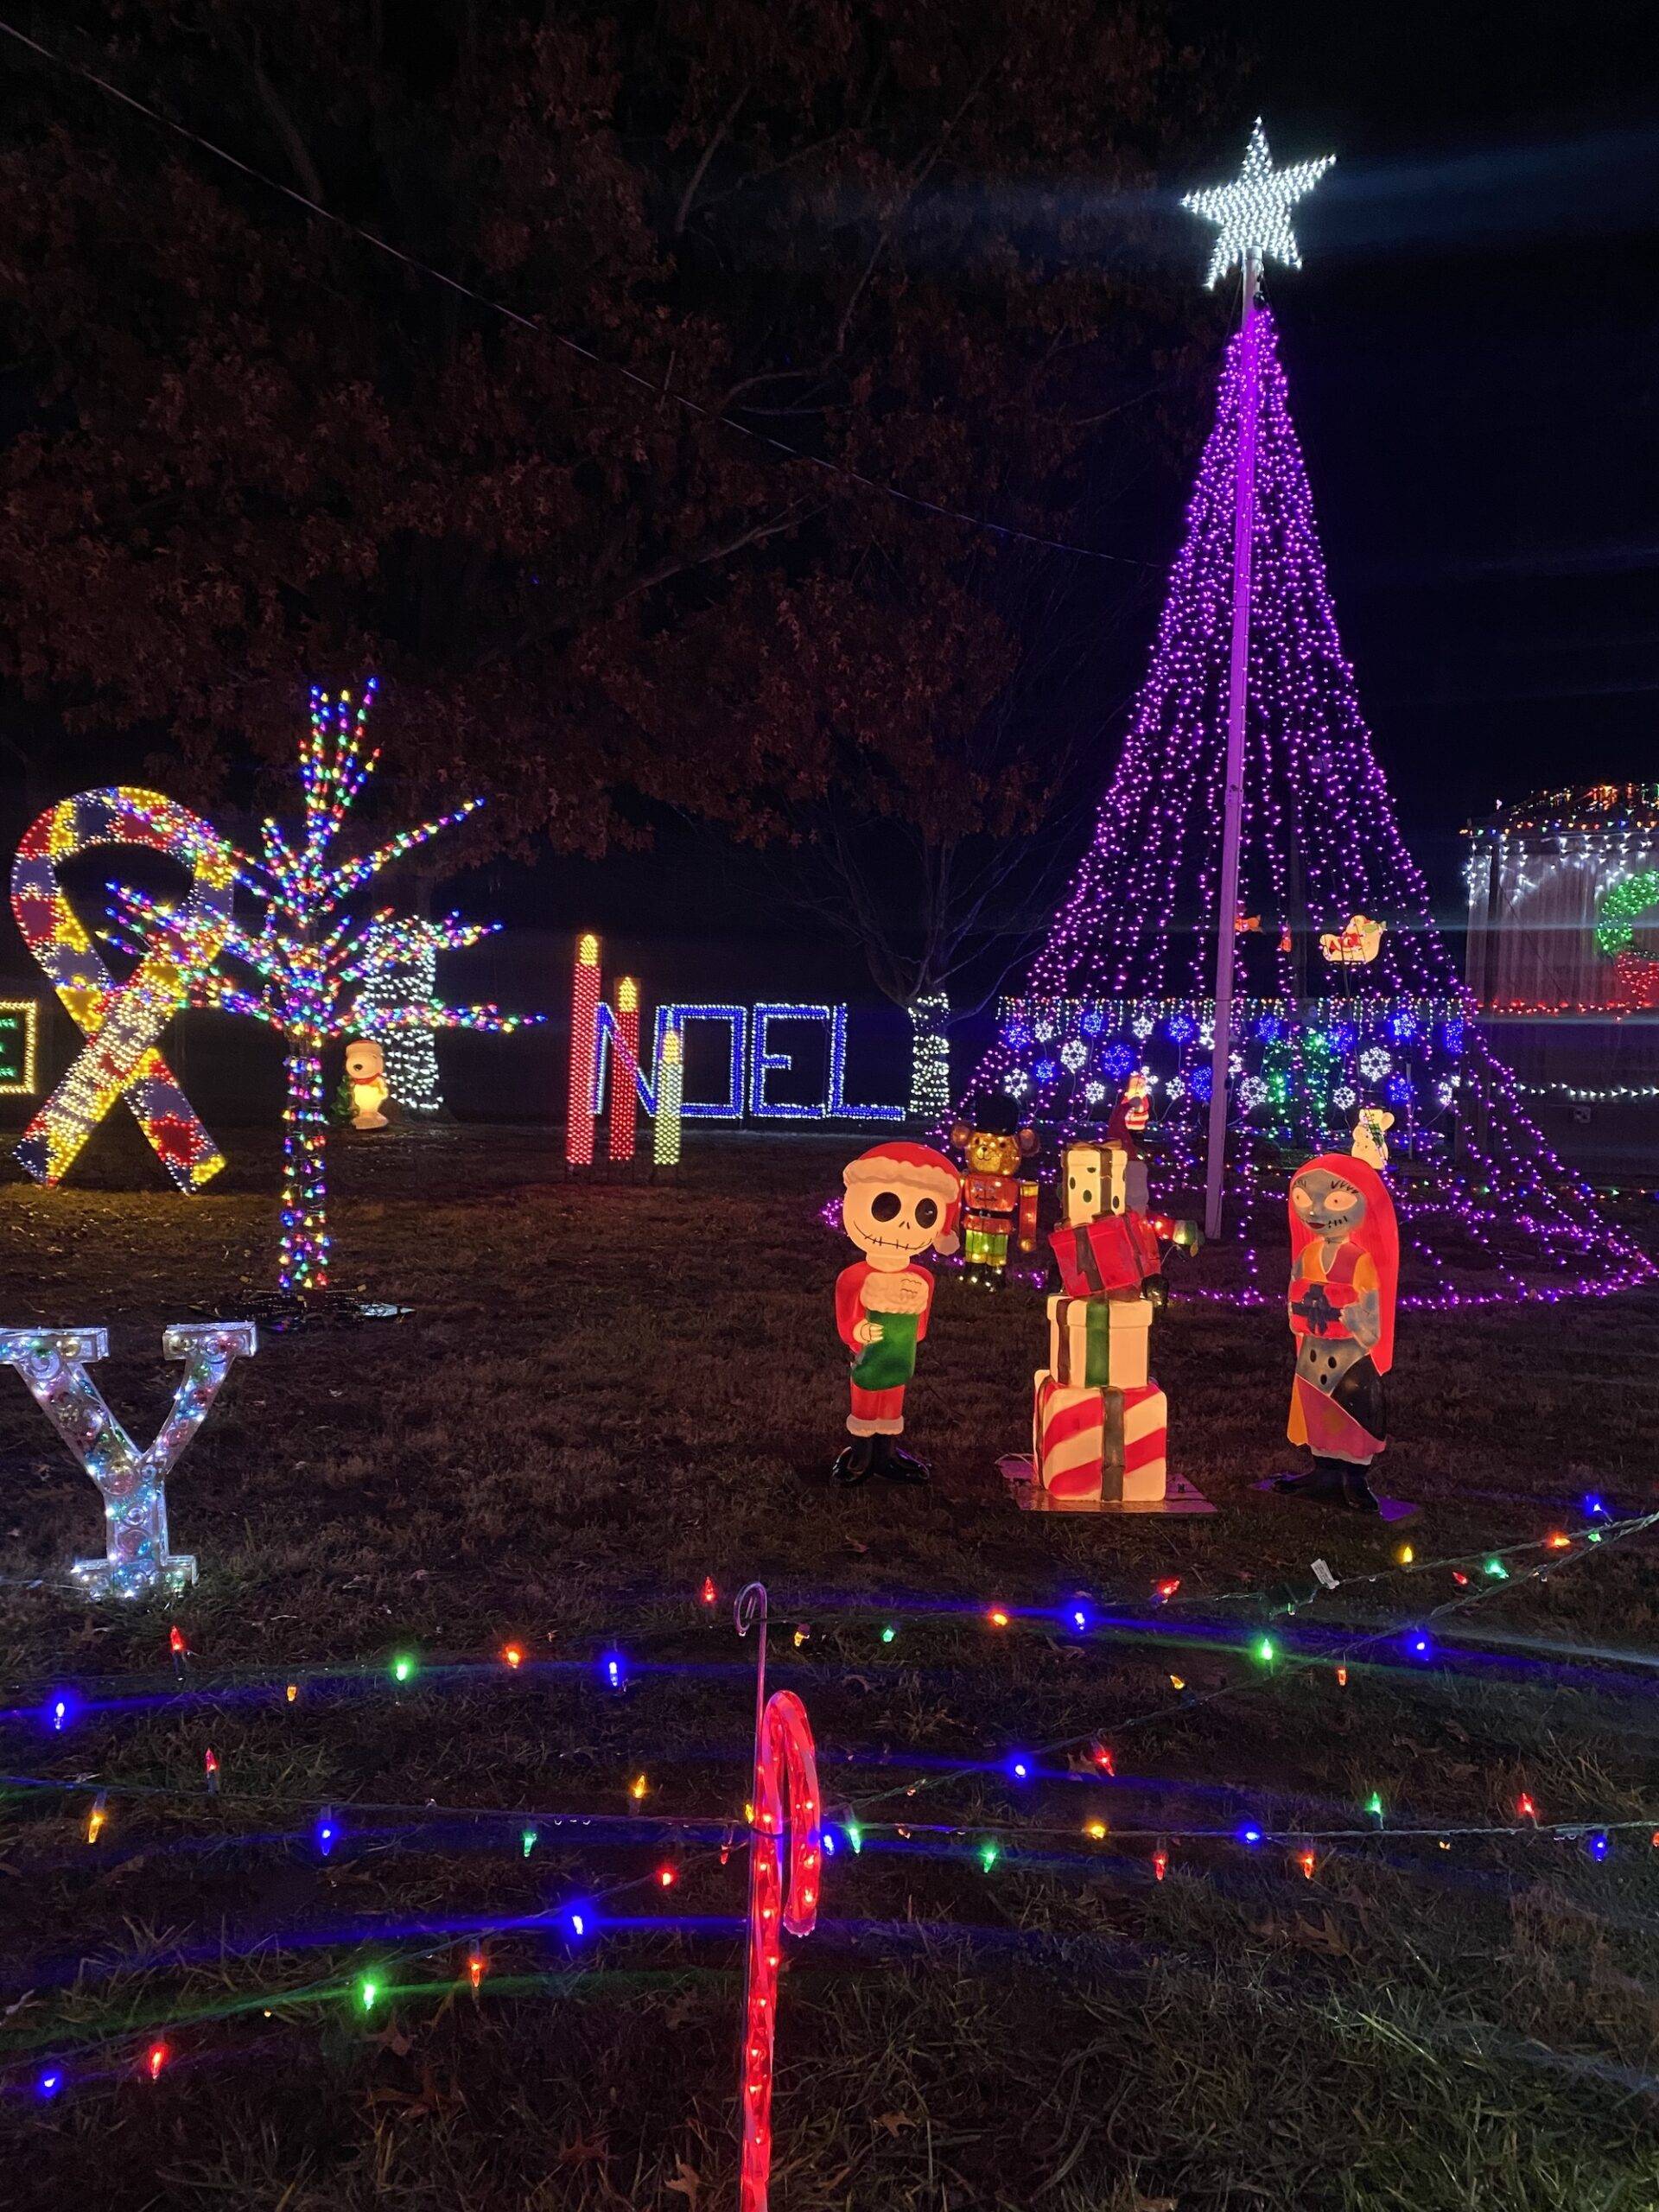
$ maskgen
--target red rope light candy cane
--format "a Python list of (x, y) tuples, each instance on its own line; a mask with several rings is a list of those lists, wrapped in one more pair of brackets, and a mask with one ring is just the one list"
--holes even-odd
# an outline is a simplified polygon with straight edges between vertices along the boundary
[[(822, 1866), (821, 1808), (812, 1733), (804, 1705), (792, 1691), (765, 1695), (767, 1592), (757, 1582), (741, 1591), (734, 1607), (739, 1634), (758, 1625), (755, 1737), (744, 2030), (740, 2072), (742, 2137), (739, 2212), (766, 2212), (772, 2152), (771, 2108), (782, 1931), (804, 1937), (816, 1925)], [(781, 1845), (786, 1818), (789, 1856), (785, 1885)]]

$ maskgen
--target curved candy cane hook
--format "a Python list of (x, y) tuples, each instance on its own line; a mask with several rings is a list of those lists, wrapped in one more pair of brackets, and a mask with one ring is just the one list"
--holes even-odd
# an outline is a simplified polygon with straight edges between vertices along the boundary
[[(822, 1869), (821, 1806), (812, 1733), (804, 1707), (794, 1692), (779, 1691), (762, 1708), (757, 1738), (751, 1847), (750, 1897), (745, 2031), (741, 2073), (743, 2133), (740, 2181), (740, 2212), (766, 2212), (772, 2150), (771, 2109), (781, 1931), (804, 1937), (816, 1925)], [(781, 1860), (781, 1842), (786, 1828), (789, 1854), (786, 1886)]]

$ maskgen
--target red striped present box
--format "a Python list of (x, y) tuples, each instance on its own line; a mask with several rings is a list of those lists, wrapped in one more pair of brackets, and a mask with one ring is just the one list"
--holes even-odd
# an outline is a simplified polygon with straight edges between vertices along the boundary
[(1035, 1377), (1033, 1458), (1038, 1479), (1052, 1497), (1080, 1503), (1146, 1503), (1161, 1500), (1166, 1489), (1166, 1399), (1155, 1382), (1127, 1390), (1061, 1384), (1050, 1370), (1041, 1370)]
[(1111, 1394), (1121, 1401), (1121, 1470), (1119, 1494), (1125, 1503), (1154, 1503), (1165, 1497), (1167, 1486), (1167, 1401), (1154, 1380), (1146, 1385)]

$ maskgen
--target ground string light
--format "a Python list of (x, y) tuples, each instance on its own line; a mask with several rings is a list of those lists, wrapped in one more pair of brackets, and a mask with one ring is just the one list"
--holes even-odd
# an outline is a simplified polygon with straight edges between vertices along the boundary
[[(557, 1932), (574, 1950), (613, 1928), (626, 1936), (683, 1926), (677, 1920), (621, 1920), (600, 1910), (631, 1891), (673, 1887), (678, 1872), (660, 1867), (543, 1913), (460, 1916), (435, 1938), (388, 1950), (385, 1936), (371, 1929), (343, 1940), (375, 1946), (371, 1968), (300, 1985), (262, 1989), (186, 2013), (174, 2008), (160, 2037), (147, 2029), (143, 2063), (119, 2069), (118, 2075), (156, 2076), (175, 2055), (168, 2037), (207, 2022), (309, 2002), (341, 2002), (366, 2019), (402, 1998), (429, 1993), (404, 1989), (389, 1976), (420, 1961), (465, 1952), (459, 1972), (429, 1993), (445, 1995), (460, 1982), (477, 1995), (492, 1964), (488, 1945), (503, 1937)], [(1607, 1862), (1618, 1836), (1645, 1833), (1649, 1848), (1659, 1849), (1659, 1833), (1650, 1817), (1541, 1821), (1529, 1793), (1522, 1792), (1515, 1820), (1505, 1823), (1409, 1825), (1389, 1824), (1379, 1797), (1372, 1796), (1366, 1826), (1317, 1827), (1244, 1820), (1227, 1827), (1109, 1827), (1103, 1822), (1085, 1822), (1082, 1834), (1092, 1842), (1157, 1842), (1150, 1866), (1154, 1882), (1166, 1878), (1173, 1844), (1241, 1847), (1247, 1857), (1276, 1846), (1290, 1853), (1288, 1865), (1309, 1882), (1321, 1871), (1319, 1847), (1429, 1845), (1445, 1853), (1459, 1842), (1527, 1840), (1579, 1843), (1594, 1864)], [(849, 1818), (823, 1833), (823, 1852), (833, 1856), (837, 1832), (856, 1857), (873, 1836), (891, 1834), (906, 1851), (921, 1848), (913, 1839), (925, 1835), (965, 1847), (953, 1857), (972, 1856), (988, 1875), (997, 1867), (1047, 1876), (1073, 1869), (1096, 1878), (1102, 1862), (1096, 1853), (1033, 1859), (1007, 1854), (1037, 1840), (1075, 1840), (1077, 1830), (1035, 1824), (872, 1823), (864, 1829)], [(100, 2036), (71, 2040), (37, 2033), (36, 2047), (52, 2046), (52, 2058), (29, 2075), (16, 2063), (0, 2086), (47, 2099), (98, 2078), (75, 2062), (117, 2040), (132, 2040), (133, 2024), (125, 2018)], [(574, 1976), (502, 1977), (491, 1985), (504, 1991), (578, 1986)], [(920, 1923), (957, 1931), (958, 1922)], [(316, 1939), (340, 1948), (343, 1939), (332, 1936)]]
[[(1370, 1827), (1290, 1826), (1259, 1820), (1244, 1821), (1231, 1828), (1122, 1828), (1116, 1832), (1120, 1841), (1157, 1840), (1151, 1863), (1154, 1879), (1162, 1880), (1169, 1864), (1169, 1847), (1173, 1842), (1236, 1843), (1249, 1853), (1277, 1844), (1294, 1852), (1293, 1864), (1310, 1880), (1317, 1868), (1316, 1844), (1373, 1840), (1384, 1834), (1402, 1845), (1433, 1840), (1441, 1851), (1452, 1848), (1452, 1840), (1542, 1835), (1582, 1842), (1588, 1857), (1599, 1863), (1609, 1858), (1614, 1835), (1648, 1827), (1648, 1820), (1598, 1818), (1541, 1823), (1530, 1796), (1523, 1791), (1514, 1822), (1406, 1827), (1389, 1825), (1381, 1798), (1374, 1796), (1367, 1808)], [(1017, 1845), (1021, 1837), (1054, 1833), (1027, 1824), (927, 1824), (924, 1831), (912, 1822), (873, 1822), (862, 1831), (855, 1821), (842, 1823), (840, 1831), (856, 1856), (867, 1834), (890, 1833), (906, 1843), (919, 1832), (964, 1843), (988, 1873), (1007, 1856), (995, 1839), (999, 1834)], [(591, 1898), (498, 1924), (502, 1933), (550, 1925), (577, 1942), (586, 1942), (601, 1925)], [(353, 1986), (353, 1998), (366, 2015), (397, 1993), (385, 1980), (388, 1968), (383, 1961), (371, 1975), (359, 1977)], [(478, 1929), (464, 1970), (474, 1991), (485, 1969), (480, 1948), (486, 1930)], [(661, 1868), (616, 1885), (607, 1896), (653, 1884), (665, 1887)], [(63, 2060), (56, 2056), (41, 2079), (54, 2076), (52, 2089), (35, 2093), (55, 2094), (63, 2079)], [(325, 1856), (339, 1845), (339, 1829), (328, 1821), (325, 1843), (319, 1825), (319, 1847)], [(418, 1668), (394, 1661), (390, 1671), (394, 1680), (406, 1682), (418, 1677)], [(440, 1945), (428, 1946), (419, 1956), (454, 1950), (453, 1930)], [(1084, 1833), (1095, 1841), (1107, 1840), (1096, 1833), (1104, 1823), (1086, 1823)], [(345, 1986), (332, 1979), (319, 1991), (343, 1994)], [(284, 2004), (296, 2000), (291, 1992), (265, 1992)], [(233, 2009), (246, 2010), (261, 1999), (255, 1996)], [(188, 1655), (174, 1645), (175, 1657), (188, 1663)], [(478, 1916), (470, 1916), (467, 1924), (479, 1927)], [(757, 1691), (764, 1689), (764, 1680), (757, 1674)], [(486, 1808), (498, 1818), (500, 1808)]]
[[(820, 1802), (811, 1734), (804, 1707), (793, 1692), (766, 1693), (766, 1592), (756, 1583), (741, 1592), (735, 1611), (740, 1635), (758, 1625), (755, 1677), (757, 1713), (751, 1797), (747, 1812), (750, 1850), (744, 2035), (739, 2087), (741, 2115), (741, 2199), (744, 2212), (766, 2212), (772, 2152), (772, 2100), (779, 1947), (784, 1931), (804, 1936), (816, 1923), (821, 1885)], [(597, 1926), (597, 1902), (584, 1897), (515, 1924), (556, 1928), (573, 1944), (585, 1943)], [(35, 2081), (36, 2094), (54, 2097), (64, 2085), (60, 2058)], [(384, 1985), (372, 1977), (358, 1982), (359, 2001), (366, 2012), (385, 1994)], [(673, 1885), (660, 1866), (652, 1874), (613, 1886), (612, 1897), (648, 1881), (658, 1888)], [(476, 1936), (467, 1971), (475, 1993), (481, 1980), (482, 1965)], [(164, 2041), (150, 2045), (152, 2080), (158, 2075), (168, 2052)], [(332, 1822), (319, 1831), (319, 1847), (327, 1857), (337, 1840)], [(780, 1847), (785, 1836), (788, 1843), (787, 1873)]]
[[(880, 1622), (883, 1648), (895, 1644), (900, 1621), (911, 1626), (982, 1623), (1002, 1632), (1011, 1629), (1076, 1638), (1097, 1630), (1101, 1611), (1149, 1600), (1171, 1615), (1198, 1608), (1260, 1607), (1270, 1617), (1293, 1616), (1343, 1588), (1356, 1589), (1402, 1578), (1450, 1573), (1456, 1581), (1509, 1582), (1513, 1588), (1558, 1570), (1584, 1548), (1620, 1541), (1659, 1524), (1659, 1513), (1618, 1517), (1593, 1492), (1581, 1502), (1588, 1524), (1572, 1533), (1558, 1527), (1539, 1537), (1420, 1559), (1407, 1543), (1388, 1566), (1338, 1577), (1321, 1557), (1310, 1562), (1308, 1586), (1215, 1592), (1184, 1590), (1184, 1577), (1167, 1575), (1111, 1593), (1079, 1592), (1054, 1607), (1014, 1607), (967, 1599), (918, 1611), (902, 1600), (856, 1600), (838, 1597), (798, 1607), (821, 1626)], [(293, 1705), (301, 1693), (373, 1686), (396, 1690), (419, 1674), (423, 1687), (465, 1686), (504, 1675), (593, 1674), (600, 1661), (572, 1657), (531, 1659), (522, 1645), (508, 1641), (491, 1657), (404, 1654), (349, 1665), (294, 1659), (259, 1667), (206, 1669), (192, 1659), (180, 1628), (173, 1627), (173, 1676), (79, 1674), (74, 1686), (83, 1696), (100, 1684), (190, 1680), (197, 1698), (264, 1689)], [(684, 1633), (685, 1597), (642, 1597), (634, 1592), (625, 1602), (671, 1608), (678, 1618), (655, 1629), (636, 1628), (632, 1645), (678, 1642)], [(720, 1597), (711, 1576), (691, 1599), (696, 1614), (705, 1618)], [(1508, 1563), (1537, 1554), (1532, 1571), (1511, 1577)], [(14, 1677), (8, 1688), (16, 1690), (49, 1678)], [(798, 1649), (810, 1638), (804, 1624), (795, 1632)], [(152, 1701), (141, 1694), (131, 1700), (136, 1709)], [(17, 1336), (31, 1342), (39, 1332), (22, 1332)], [(0, 1721), (21, 1716), (0, 1712)]]
[[(1259, 1676), (1247, 1676), (1199, 1694), (1189, 1692), (1182, 1677), (1171, 1675), (1171, 1686), (1182, 1700), (1176, 1707), (1165, 1702), (1113, 1721), (1109, 1733), (1116, 1737), (1169, 1717), (1173, 1711), (1187, 1716), (1259, 1686)], [(1302, 1663), (1310, 1671), (1314, 1666), (1331, 1669), (1339, 1687), (1347, 1687), (1349, 1660), (1384, 1645), (1411, 1649), (1413, 1638), (1422, 1631), (1395, 1622), (1356, 1635), (1336, 1651)], [(862, 1800), (855, 1809), (861, 1819), (870, 1807), (901, 1796), (911, 1800), (926, 1791), (983, 1774), (983, 1764), (974, 1762), (894, 1786)], [(1510, 1576), (1502, 1574), (1485, 1577), (1484, 1585), (1445, 1602), (1427, 1616), (1430, 1622), (1471, 1609), (1516, 1586)], [(1045, 1744), (1027, 1756), (1040, 1758), (1099, 1742), (1100, 1731), (1090, 1728)], [(1271, 1637), (1262, 1637), (1252, 1651), (1262, 1669), (1273, 1669), (1281, 1657), (1287, 1657)], [(1637, 1534), (1659, 1522), (1659, 1514), (1619, 1524), (1622, 1536)], [(1007, 1627), (1012, 1618), (1004, 1608), (997, 1607), (990, 1614), (991, 1625)], [(1607, 1531), (1591, 1531), (1604, 1552), (1608, 1548)], [(1535, 1575), (1551, 1571), (1548, 1561), (1534, 1571)], [(1592, 1556), (1588, 1541), (1577, 1558)], [(1414, 1650), (1414, 1658), (1432, 1656), (1424, 1650)]]
[[(1414, 1660), (1447, 1656), (1433, 1650), (1425, 1627), (1414, 1629), (1395, 1622), (1351, 1639), (1337, 1652), (1304, 1662), (1305, 1668), (1328, 1667), (1340, 1687), (1347, 1681), (1347, 1660), (1387, 1645)], [(178, 1800), (199, 1793), (159, 1785), (126, 1785), (112, 1778), (81, 1776), (66, 1781), (21, 1776), (4, 1777), (9, 1787), (73, 1795), (92, 1789), (98, 1793), (93, 1809), (99, 1829), (105, 1823), (110, 1793)], [(361, 1813), (393, 1814), (410, 1818), (510, 1825), (524, 1815), (499, 1808), (433, 1806), (364, 1804), (357, 1808)], [(1171, 1686), (1184, 1696), (1181, 1706), (1173, 1708), (1164, 1702), (1142, 1713), (1115, 1719), (1110, 1733), (1118, 1737), (1175, 1710), (1189, 1714), (1248, 1687), (1254, 1677), (1224, 1685), (1203, 1696), (1185, 1695), (1184, 1681), (1172, 1675)], [(1484, 1586), (1468, 1596), (1450, 1600), (1426, 1617), (1428, 1624), (1494, 1597), (1510, 1580), (1495, 1555), (1484, 1561)], [(1019, 1755), (1028, 1770), (1015, 1777), (1025, 1780), (1034, 1760), (1090, 1742), (1095, 1764), (1107, 1775), (1114, 1771), (1112, 1758), (1093, 1730), (1046, 1744), (1034, 1752)], [(10, 1714), (9, 1719), (34, 1718), (53, 1732), (61, 1733), (79, 1718), (79, 1702), (67, 1688), (54, 1694), (32, 1714)], [(864, 1802), (865, 1808), (900, 1794), (912, 1800), (924, 1789), (985, 1774), (984, 1763), (975, 1762), (909, 1784), (899, 1784)], [(285, 1810), (318, 1810), (318, 1838), (325, 1857), (339, 1834), (339, 1818), (331, 1807), (287, 1801)], [(1249, 1649), (1259, 1666), (1272, 1668), (1279, 1659), (1300, 1656), (1281, 1650), (1271, 1638), (1262, 1637)], [(416, 1679), (420, 1671), (412, 1658), (395, 1659), (388, 1673), (400, 1685)], [(577, 1812), (531, 1815), (550, 1828), (589, 1817)], [(1590, 1534), (1592, 1541), (1612, 1533), (1630, 1534), (1651, 1524), (1652, 1517)], [(1007, 1628), (1012, 1619), (1005, 1608), (995, 1608), (989, 1618), (992, 1627)], [(540, 1830), (534, 1824), (524, 1830), (525, 1856), (533, 1848)], [(639, 1778), (629, 1787), (629, 1797), (638, 1803), (642, 1794)], [(218, 1795), (218, 1767), (213, 1762), (209, 1795)], [(1072, 1623), (1081, 1635), (1088, 1624), (1074, 1614)]]

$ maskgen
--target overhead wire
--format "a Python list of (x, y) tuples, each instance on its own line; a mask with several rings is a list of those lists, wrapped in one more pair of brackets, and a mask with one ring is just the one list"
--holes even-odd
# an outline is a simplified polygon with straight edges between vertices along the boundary
[(683, 394), (594, 350), (584, 343), (524, 315), (327, 207), (158, 110), (105, 77), (28, 35), (1, 17), (0, 33), (41, 59), (80, 79), (103, 93), (326, 223), (475, 306), (638, 388), (659, 409), (665, 402), (701, 420), (715, 423), (799, 465), (844, 479), (862, 490), (963, 527), (1046, 550), (1104, 563), (1149, 570), (1161, 569), (1163, 563), (1058, 539), (944, 505), (792, 444)]

